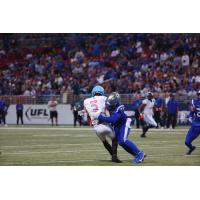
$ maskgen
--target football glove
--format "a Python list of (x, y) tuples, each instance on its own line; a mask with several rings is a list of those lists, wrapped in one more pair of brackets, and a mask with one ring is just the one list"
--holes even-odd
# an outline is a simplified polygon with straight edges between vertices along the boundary
[(192, 117), (189, 117), (188, 120), (191, 124), (193, 120)]
[(144, 120), (144, 114), (142, 113), (140, 113), (139, 119), (142, 120)]

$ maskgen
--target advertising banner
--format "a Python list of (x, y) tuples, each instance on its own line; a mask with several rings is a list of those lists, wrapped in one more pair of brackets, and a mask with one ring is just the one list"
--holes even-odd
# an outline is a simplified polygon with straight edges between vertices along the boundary
[[(23, 114), (24, 124), (49, 124), (51, 123), (50, 118), (49, 110), (47, 106), (48, 105), (42, 104), (38, 105), (34, 105), (28, 104), (30, 105), (24, 105), (24, 110)], [(62, 104), (57, 106), (58, 116), (58, 124), (73, 124), (73, 114), (70, 108), (72, 107), (70, 105), (66, 105)], [(16, 114), (16, 105), (10, 105), (8, 111), (6, 118), (8, 124), (16, 124), (17, 117)]]

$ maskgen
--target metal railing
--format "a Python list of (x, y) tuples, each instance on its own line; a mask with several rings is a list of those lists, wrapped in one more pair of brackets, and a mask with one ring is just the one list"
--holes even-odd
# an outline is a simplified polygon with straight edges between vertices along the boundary
[[(64, 93), (61, 95), (40, 95), (32, 96), (14, 95), (8, 95), (0, 96), (0, 99), (4, 100), (9, 104), (15, 104), (18, 102), (25, 104), (47, 104), (49, 100), (50, 100), (52, 96), (55, 96), (58, 103), (63, 104), (70, 104), (77, 101), (90, 97), (90, 94), (87, 94), (75, 95), (72, 93)], [(134, 101), (135, 97), (133, 94), (121, 94), (121, 100), (123, 104), (130, 104)], [(189, 103), (192, 97), (186, 96), (178, 96), (177, 94), (176, 99), (179, 100), (181, 102), (186, 104)]]

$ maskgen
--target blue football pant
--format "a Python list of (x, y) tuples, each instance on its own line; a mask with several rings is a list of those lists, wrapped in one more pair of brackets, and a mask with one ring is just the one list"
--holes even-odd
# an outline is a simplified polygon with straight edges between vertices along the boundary
[(185, 141), (185, 145), (189, 148), (191, 149), (192, 147), (192, 143), (200, 134), (200, 127), (194, 127), (194, 126), (190, 128), (186, 136)]
[(123, 147), (127, 152), (134, 156), (135, 156), (141, 151), (134, 142), (128, 139), (128, 135), (129, 135), (131, 129), (130, 126), (130, 122), (128, 118), (126, 123), (127, 124), (125, 124), (118, 128), (115, 128), (115, 132), (117, 141), (119, 145)]

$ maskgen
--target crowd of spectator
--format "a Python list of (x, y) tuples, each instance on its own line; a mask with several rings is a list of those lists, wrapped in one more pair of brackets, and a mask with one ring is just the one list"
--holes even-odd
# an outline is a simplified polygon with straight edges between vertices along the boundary
[(158, 92), (167, 92), (190, 96), (194, 95), (196, 91), (200, 89), (200, 34), (51, 34), (13, 34), (9, 35), (1, 35), (0, 39), (2, 46), (0, 49), (0, 95), (23, 95), (27, 96), (42, 95), (59, 95), (65, 92), (71, 92), (76, 95), (90, 93), (92, 88), (96, 83), (104, 86), (107, 93), (114, 91), (124, 94), (135, 93), (146, 93), (147, 91)]

